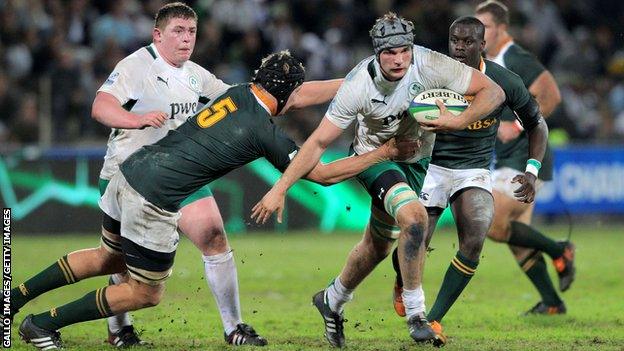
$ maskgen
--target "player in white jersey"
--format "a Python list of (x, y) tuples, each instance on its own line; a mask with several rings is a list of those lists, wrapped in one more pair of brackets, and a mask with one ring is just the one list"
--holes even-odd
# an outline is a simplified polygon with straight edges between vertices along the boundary
[[(389, 253), (397, 238), (401, 271), (406, 277), (403, 297), (407, 311), (407, 322), (410, 335), (417, 342), (431, 341), (435, 336), (425, 317), (424, 295), (421, 283), (422, 274), (421, 269), (425, 254), (424, 238), (427, 228), (427, 214), (418, 197), (429, 162), (436, 131), (461, 130), (484, 115), (488, 114), (504, 100), (504, 92), (485, 75), (446, 56), (413, 44), (413, 24), (393, 13), (389, 13), (377, 20), (370, 33), (372, 38), (375, 55), (365, 59), (348, 74), (319, 126), (307, 140), (282, 177), (254, 208), (252, 216), (262, 223), (276, 210), (280, 221), (286, 192), (293, 183), (307, 173), (328, 145), (357, 119), (357, 133), (353, 145), (354, 154), (359, 154), (374, 149), (390, 138), (419, 139), (421, 146), (414, 156), (401, 162), (390, 161), (377, 164), (358, 175), (358, 179), (366, 188), (372, 198), (371, 216), (362, 240), (352, 250), (340, 275), (325, 289), (314, 295), (313, 302), (323, 317), (325, 325), (325, 336), (332, 346), (343, 347), (345, 343), (343, 328), (343, 305), (351, 299), (354, 289)], [(474, 102), (457, 118), (448, 112), (441, 101), (437, 102), (441, 112), (440, 118), (420, 127), (406, 112), (410, 102), (419, 92), (434, 88), (448, 88), (463, 94), (475, 95)]]

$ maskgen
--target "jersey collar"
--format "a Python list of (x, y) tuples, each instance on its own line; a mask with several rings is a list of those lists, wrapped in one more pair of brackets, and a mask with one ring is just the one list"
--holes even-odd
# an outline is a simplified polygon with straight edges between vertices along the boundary
[(483, 58), (482, 57), (480, 58), (479, 69), (480, 71), (485, 74), (486, 68), (486, 66)]
[(509, 37), (507, 40), (498, 45), (498, 54), (494, 57), (491, 58), (496, 62), (501, 61), (506, 52), (514, 43), (513, 38)]
[(258, 102), (271, 116), (275, 116), (277, 112), (277, 102), (269, 96), (267, 92), (261, 89), (257, 86), (255, 84), (251, 84), (250, 87), (252, 93)]

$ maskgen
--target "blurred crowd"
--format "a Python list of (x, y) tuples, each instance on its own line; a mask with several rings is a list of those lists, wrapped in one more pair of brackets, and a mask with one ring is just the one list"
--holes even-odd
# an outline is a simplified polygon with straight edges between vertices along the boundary
[[(90, 118), (90, 110), (95, 92), (120, 59), (151, 41), (154, 14), (167, 0), (0, 0), (0, 143), (36, 143), (43, 138), (53, 143), (104, 142), (110, 130)], [(356, 62), (373, 53), (367, 33), (375, 19), (390, 9), (415, 22), (416, 43), (446, 53), (448, 25), (458, 16), (470, 14), (480, 1), (310, 0), (197, 0), (188, 2), (199, 15), (197, 45), (192, 59), (229, 83), (247, 82), (263, 56), (273, 51), (288, 49), (305, 62), (308, 79), (342, 78)], [(607, 0), (504, 0), (512, 12), (512, 33), (518, 42), (534, 53), (554, 74), (560, 86), (564, 102), (548, 121), (557, 142), (621, 142), (624, 129), (624, 2)], [(324, 107), (294, 112), (281, 123), (300, 141), (314, 128), (322, 116)]]

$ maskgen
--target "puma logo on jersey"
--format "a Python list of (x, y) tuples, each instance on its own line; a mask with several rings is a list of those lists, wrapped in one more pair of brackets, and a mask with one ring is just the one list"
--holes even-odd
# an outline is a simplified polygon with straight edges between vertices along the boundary
[(157, 83), (158, 81), (163, 82), (168, 88), (168, 79), (166, 80), (159, 76), (157, 76)]
[(387, 107), (387, 103), (385, 101), (386, 95), (384, 95), (383, 98), (383, 100), (373, 99), (375, 98), (371, 99), (372, 104), (373, 103), (376, 103), (386, 105)]
[(385, 190), (382, 186), (380, 189), (379, 195), (378, 193), (378, 198), (381, 200), (383, 200), (384, 192), (385, 194)]

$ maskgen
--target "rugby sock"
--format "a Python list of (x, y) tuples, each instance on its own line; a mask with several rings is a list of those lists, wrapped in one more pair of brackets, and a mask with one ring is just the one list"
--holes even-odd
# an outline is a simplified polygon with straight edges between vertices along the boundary
[(208, 256), (203, 255), (205, 279), (215, 298), (224, 328), (226, 335), (228, 335), (235, 330), (237, 325), (242, 322), (239, 295), (239, 290), (237, 276), (237, 271), (232, 251), (231, 250), (224, 253)]
[(344, 306), (347, 302), (351, 301), (353, 297), (353, 293), (354, 289), (348, 289), (343, 285), (337, 276), (330, 284), (327, 288), (325, 292), (326, 300), (331, 311), (338, 313), (342, 313)]
[(68, 264), (67, 255), (61, 258), (56, 262), (30, 279), (11, 290), (11, 311), (17, 311), (29, 301), (46, 292), (62, 286), (78, 282)]
[(411, 317), (416, 314), (425, 312), (425, 297), (422, 285), (412, 290), (403, 289), (402, 297), (405, 307), (407, 321)]
[(49, 330), (57, 330), (63, 327), (76, 323), (109, 317), (113, 314), (106, 299), (105, 295), (107, 287), (90, 292), (81, 298), (67, 304), (33, 316), (32, 321), (38, 327)]
[[(116, 333), (120, 331), (122, 327), (132, 325), (132, 320), (130, 314), (127, 312), (119, 314), (113, 315), (107, 319), (109, 329), (112, 334)], [(109, 279), (109, 285), (113, 285), (118, 284), (124, 281), (123, 276), (117, 273), (118, 274), (112, 274)]]
[(466, 286), (474, 274), (478, 265), (478, 261), (472, 261), (467, 258), (458, 251), (456, 255), (452, 260), (450, 265), (446, 272), (444, 279), (432, 308), (427, 316), (428, 321), (436, 321), (440, 322)]
[(520, 222), (512, 221), (511, 224), (511, 234), (508, 243), (511, 245), (530, 248), (533, 248), (546, 253), (553, 259), (555, 259), (562, 256), (564, 251), (564, 245), (544, 235), (530, 226)]
[(525, 259), (519, 262), (518, 263), (538, 291), (544, 304), (548, 306), (557, 306), (562, 302), (557, 293), (548, 274), (546, 265), (542, 252), (536, 251)]

